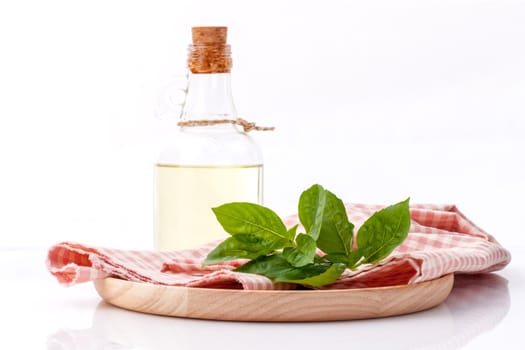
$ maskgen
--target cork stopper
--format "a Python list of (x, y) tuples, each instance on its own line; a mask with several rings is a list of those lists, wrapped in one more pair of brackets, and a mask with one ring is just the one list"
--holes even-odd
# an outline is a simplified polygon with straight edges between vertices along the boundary
[(205, 44), (203, 45), (212, 44), (226, 44), (227, 40), (227, 27), (192, 27), (192, 41), (194, 45), (198, 45)]
[(191, 72), (196, 74), (229, 73), (232, 65), (230, 46), (227, 43), (227, 27), (192, 27), (192, 45), (189, 46), (188, 55), (188, 67)]

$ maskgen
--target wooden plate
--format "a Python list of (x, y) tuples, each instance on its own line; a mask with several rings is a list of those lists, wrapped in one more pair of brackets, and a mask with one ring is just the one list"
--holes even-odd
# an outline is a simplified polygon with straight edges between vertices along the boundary
[(353, 289), (327, 290), (258, 291), (177, 287), (134, 282), (112, 278), (101, 279), (94, 282), (97, 291), (104, 301), (115, 306), (140, 312), (160, 315), (204, 319), (244, 321), (298, 322), (309, 321), (326, 321), (374, 318), (405, 314), (428, 309), (438, 305), (444, 301), (450, 293), (453, 285), (454, 275), (450, 274), (435, 280), (413, 284), (388, 287)]

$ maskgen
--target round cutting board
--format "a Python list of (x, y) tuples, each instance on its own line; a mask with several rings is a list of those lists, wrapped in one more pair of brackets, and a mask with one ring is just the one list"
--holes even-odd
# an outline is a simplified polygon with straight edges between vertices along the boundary
[(112, 278), (99, 279), (94, 282), (97, 291), (104, 301), (115, 306), (140, 312), (160, 315), (202, 319), (248, 321), (293, 322), (346, 320), (385, 317), (410, 313), (428, 309), (438, 305), (444, 301), (450, 293), (453, 285), (454, 275), (450, 274), (435, 280), (420, 283), (387, 287), (329, 290), (292, 290), (288, 291), (276, 290), (241, 290), (177, 287), (135, 282)]

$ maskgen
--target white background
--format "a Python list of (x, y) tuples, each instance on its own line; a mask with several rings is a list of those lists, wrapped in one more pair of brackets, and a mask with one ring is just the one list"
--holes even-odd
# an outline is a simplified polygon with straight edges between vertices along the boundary
[[(146, 1), (0, 0), (0, 281), (2, 289), (0, 327), (2, 348), (53, 349), (56, 340), (64, 336), (78, 342), (78, 349), (121, 348), (162, 349), (174, 344), (180, 348), (241, 347), (267, 348), (275, 343), (311, 349), (325, 346), (361, 344), (373, 348), (434, 348), (464, 346), (474, 349), (521, 348), (525, 287), (525, 246), (523, 218), (525, 191), (525, 1), (408, 0), (356, 1), (208, 1), (188, 0)], [(465, 291), (456, 288), (444, 304), (430, 311), (401, 317), (353, 322), (294, 324), (250, 324), (163, 318), (129, 312), (103, 304), (89, 283), (65, 290), (44, 270), (45, 248), (62, 240), (122, 248), (152, 249), (153, 239), (153, 166), (160, 143), (171, 135), (170, 123), (155, 119), (154, 112), (164, 88), (185, 72), (186, 51), (191, 39), (191, 25), (227, 25), (233, 52), (233, 93), (241, 117), (278, 128), (275, 132), (254, 134), (265, 155), (265, 203), (283, 216), (294, 212), (299, 193), (313, 183), (320, 183), (347, 201), (388, 204), (411, 196), (413, 202), (454, 203), (476, 223), (495, 236), (514, 255), (511, 264), (496, 275), (478, 276)]]
[(392, 203), (410, 196), (413, 202), (453, 203), (512, 250), (523, 246), (523, 231), (525, 99), (525, 1), (262, 1), (2, 1), (0, 7), (0, 246), (9, 249), (23, 246), (44, 247), (63, 240), (125, 248), (151, 248), (153, 237), (153, 165), (161, 138), (167, 135), (166, 123), (153, 118), (159, 96), (178, 74), (183, 74), (192, 25), (228, 25), (233, 54), (233, 93), (240, 116), (260, 124), (277, 126), (276, 132), (254, 134), (265, 154), (265, 203), (283, 216), (294, 212), (299, 193), (315, 182), (322, 184), (348, 202)]

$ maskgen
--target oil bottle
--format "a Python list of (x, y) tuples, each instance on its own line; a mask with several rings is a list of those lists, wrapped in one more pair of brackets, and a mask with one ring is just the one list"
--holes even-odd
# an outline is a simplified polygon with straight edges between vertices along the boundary
[(225, 239), (227, 235), (216, 219), (211, 208), (230, 202), (249, 202), (262, 204), (263, 196), (263, 159), (260, 149), (253, 139), (237, 125), (222, 122), (226, 120), (237, 120), (237, 115), (232, 96), (230, 71), (232, 66), (231, 49), (227, 42), (227, 27), (192, 27), (192, 42), (188, 51), (188, 63), (189, 73), (187, 93), (181, 116), (182, 126), (173, 135), (171, 142), (161, 151), (156, 164), (155, 175), (155, 248), (162, 251), (190, 248), (218, 239)]

